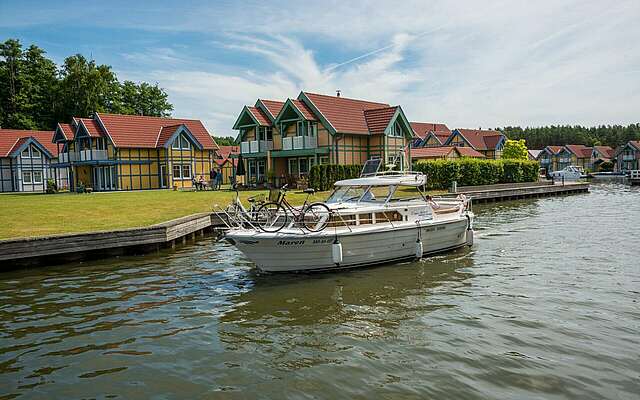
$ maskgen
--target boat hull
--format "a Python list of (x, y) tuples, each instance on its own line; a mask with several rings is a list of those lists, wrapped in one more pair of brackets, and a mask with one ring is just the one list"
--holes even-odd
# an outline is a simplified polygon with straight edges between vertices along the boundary
[[(231, 230), (226, 235), (226, 239), (246, 255), (261, 271), (272, 272), (314, 271), (353, 268), (416, 258), (418, 240), (422, 243), (422, 255), (445, 251), (468, 245), (473, 236), (469, 219), (464, 217), (440, 222), (421, 225), (410, 223), (390, 225), (351, 232), (347, 230), (336, 232), (330, 228), (318, 233), (286, 233), (270, 234), (244, 230)], [(342, 245), (341, 261), (337, 263), (332, 248), (336, 240)]]

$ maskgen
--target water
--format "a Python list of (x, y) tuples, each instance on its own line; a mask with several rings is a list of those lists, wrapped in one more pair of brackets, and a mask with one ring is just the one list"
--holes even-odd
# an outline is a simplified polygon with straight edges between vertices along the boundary
[(640, 191), (619, 184), (594, 185), (590, 194), (506, 203), (476, 208), (478, 233), (475, 247), (421, 261), (339, 273), (295, 276), (259, 276), (233, 247), (209, 239), (173, 252), (0, 274), (0, 398), (42, 399), (47, 398), (152, 399), (247, 398), (299, 399), (316, 398), (480, 398), (524, 399), (599, 398), (637, 399), (640, 392), (640, 229)]

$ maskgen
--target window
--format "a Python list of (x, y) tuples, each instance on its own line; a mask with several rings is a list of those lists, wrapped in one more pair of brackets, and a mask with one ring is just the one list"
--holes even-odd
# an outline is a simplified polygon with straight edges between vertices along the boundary
[(297, 136), (306, 136), (307, 134), (307, 126), (306, 121), (298, 121), (297, 126)]
[(42, 184), (43, 181), (42, 176), (42, 171), (33, 171), (33, 183), (36, 184)]
[(27, 171), (25, 171), (22, 173), (23, 179), (23, 183), (26, 184), (31, 184), (32, 182), (32, 176), (31, 172)]
[(187, 150), (191, 148), (191, 145), (187, 138), (182, 135), (181, 135), (175, 139), (172, 145), (172, 149), (181, 150)]
[(403, 137), (403, 133), (401, 123), (400, 125), (399, 121), (396, 121), (393, 126), (390, 133), (390, 136), (397, 137)]
[(317, 137), (318, 127), (318, 126), (317, 122), (310, 122), (310, 136)]
[(259, 129), (259, 133), (258, 140), (273, 140), (273, 128), (271, 127), (260, 127)]
[(302, 159), (299, 159), (299, 173), (300, 175), (304, 175), (308, 174), (309, 170), (309, 166), (308, 159), (304, 158), (300, 158)]
[(41, 156), (41, 154), (39, 150), (34, 147), (32, 147), (31, 150), (31, 157), (34, 158), (40, 158)]
[(327, 156), (321, 156), (319, 160), (319, 164), (329, 164), (329, 157)]
[(182, 165), (182, 179), (191, 179), (192, 175), (191, 174), (191, 165), (187, 164), (183, 164), (185, 165)]
[(299, 173), (298, 168), (298, 158), (288, 159), (288, 171), (290, 175), (296, 175)]
[(181, 165), (176, 165), (174, 164), (172, 168), (173, 178), (176, 179), (180, 179), (181, 177)]
[(23, 158), (31, 158), (30, 155), (29, 148), (26, 148), (26, 149), (22, 151), (21, 156)]

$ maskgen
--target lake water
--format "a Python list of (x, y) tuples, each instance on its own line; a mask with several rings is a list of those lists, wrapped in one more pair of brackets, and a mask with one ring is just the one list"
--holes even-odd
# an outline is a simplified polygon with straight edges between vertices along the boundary
[(250, 263), (231, 246), (209, 238), (172, 252), (5, 273), (0, 275), (0, 397), (28, 399), (265, 398), (280, 399), (337, 398), (370, 398), (637, 399), (640, 389), (640, 190), (620, 184), (594, 185), (589, 194), (476, 206), (477, 231), (475, 247), (420, 261), (338, 273), (292, 276), (263, 276), (252, 272)]

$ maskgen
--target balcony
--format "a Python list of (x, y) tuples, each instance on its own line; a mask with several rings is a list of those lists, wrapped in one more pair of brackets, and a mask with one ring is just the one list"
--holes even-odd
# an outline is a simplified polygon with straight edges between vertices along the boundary
[(624, 154), (622, 158), (623, 161), (631, 161), (635, 160), (635, 158), (634, 154)]
[(268, 151), (273, 149), (273, 141), (267, 140), (256, 140), (250, 141), (241, 142), (240, 150), (242, 154), (260, 153)]
[(540, 163), (543, 164), (548, 164), (550, 163), (550, 159), (546, 158), (542, 158), (541, 160), (540, 158)]
[(317, 148), (317, 137), (313, 136), (295, 136), (291, 137), (286, 137), (282, 139), (282, 150), (294, 150), (309, 149), (313, 149)]
[(107, 151), (105, 150), (81, 150), (79, 153), (79, 161), (90, 161), (107, 160)]

